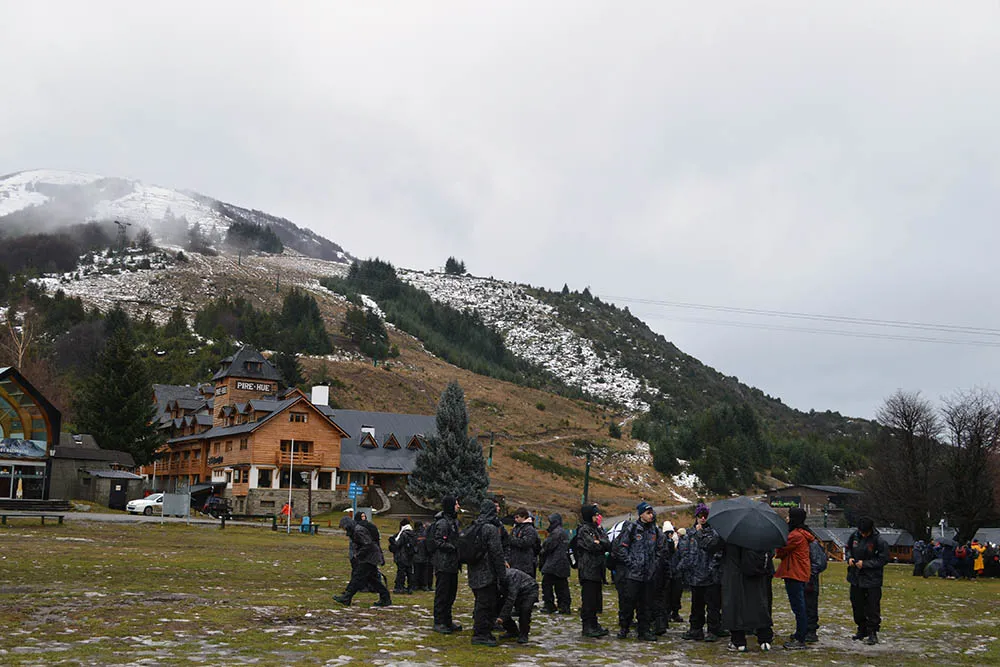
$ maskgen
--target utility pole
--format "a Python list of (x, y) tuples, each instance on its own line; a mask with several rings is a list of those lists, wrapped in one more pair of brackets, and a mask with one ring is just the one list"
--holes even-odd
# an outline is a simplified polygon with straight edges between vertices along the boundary
[(490, 441), (488, 458), (487, 463), (488, 467), (492, 467), (493, 459), (494, 437), (495, 434), (494, 431), (490, 431)]
[(289, 490), (288, 501), (289, 511), (287, 517), (287, 527), (286, 534), (290, 534), (290, 530), (292, 511), (292, 491), (293, 483), (294, 461), (294, 448), (295, 444), (293, 438), (290, 445), (290, 453), (291, 457), (290, 461), (289, 482)]
[(586, 455), (586, 462), (584, 482), (583, 492), (581, 505), (588, 505), (589, 485), (589, 481), (591, 465), (591, 452), (588, 451)]
[(127, 242), (127, 237), (126, 226), (132, 226), (130, 222), (123, 222), (116, 220), (113, 222), (118, 226), (117, 239), (117, 243), (119, 252), (123, 252)]

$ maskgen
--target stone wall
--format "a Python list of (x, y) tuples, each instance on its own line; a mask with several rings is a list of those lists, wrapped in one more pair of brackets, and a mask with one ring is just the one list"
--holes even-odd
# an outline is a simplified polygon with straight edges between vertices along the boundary
[[(247, 498), (233, 498), (233, 514), (268, 515), (278, 514), (289, 498), (288, 489), (250, 489)], [(340, 491), (316, 489), (311, 491), (312, 513), (316, 515), (347, 507), (351, 504), (346, 491)], [(294, 517), (301, 517), (307, 513), (309, 494), (308, 489), (292, 489), (292, 496)]]

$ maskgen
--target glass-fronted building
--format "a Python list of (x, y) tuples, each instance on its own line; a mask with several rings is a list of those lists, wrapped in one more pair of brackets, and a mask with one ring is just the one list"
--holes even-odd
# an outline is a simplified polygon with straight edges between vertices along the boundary
[(0, 500), (34, 500), (49, 499), (50, 452), (57, 446), (61, 424), (61, 414), (16, 369), (9, 367), (0, 367)]

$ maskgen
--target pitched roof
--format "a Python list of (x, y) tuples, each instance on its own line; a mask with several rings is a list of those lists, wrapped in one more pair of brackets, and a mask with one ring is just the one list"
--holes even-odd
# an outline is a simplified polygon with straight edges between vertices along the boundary
[[(300, 402), (309, 403), (301, 394), (293, 394), (290, 398), (274, 402), (274, 410), (262, 418), (256, 421), (232, 426), (216, 426), (197, 434), (172, 438), (166, 444), (178, 444), (212, 438), (217, 438), (250, 433), (258, 428), (286, 409)], [(328, 414), (318, 408), (322, 406), (314, 406), (320, 413), (329, 418)], [(338, 423), (333, 423), (334, 427), (341, 428)]]
[(213, 381), (231, 377), (280, 381), (281, 376), (271, 363), (266, 359), (255, 349), (245, 344), (233, 355), (222, 360), (222, 368), (212, 377)]
[(980, 528), (973, 537), (981, 543), (985, 543), (987, 542), (996, 544), (1000, 544), (1000, 528)]
[[(341, 441), (341, 470), (352, 471), (378, 471), (407, 474), (413, 471), (420, 449), (415, 449), (378, 446), (377, 442), (386, 442), (391, 434), (398, 443), (408, 443), (415, 436), (423, 440), (436, 434), (436, 416), (333, 409), (328, 406), (317, 406), (321, 412), (327, 415), (350, 435)], [(362, 427), (371, 427), (375, 432), (373, 439), (377, 446), (371, 448), (362, 446), (361, 442), (369, 434), (362, 431)]]
[(102, 469), (100, 470), (89, 470), (85, 471), (93, 477), (113, 479), (136, 480), (140, 480), (144, 478), (140, 475), (118, 470), (110, 470)]
[(768, 493), (782, 492), (795, 488), (804, 488), (811, 489), (827, 493), (833, 495), (861, 495), (860, 491), (839, 486), (812, 485), (802, 484), (794, 484), (778, 489), (774, 489)]
[(105, 461), (119, 464), (128, 467), (134, 467), (135, 463), (131, 454), (123, 451), (102, 449), (98, 448), (74, 446), (63, 446), (61, 445), (55, 448), (55, 452), (52, 458), (85, 461)]
[(167, 405), (173, 401), (184, 399), (193, 401), (198, 400), (204, 400), (197, 387), (193, 387), (189, 385), (178, 385), (152, 384), (155, 399), (157, 406), (157, 416), (162, 417), (167, 409)]

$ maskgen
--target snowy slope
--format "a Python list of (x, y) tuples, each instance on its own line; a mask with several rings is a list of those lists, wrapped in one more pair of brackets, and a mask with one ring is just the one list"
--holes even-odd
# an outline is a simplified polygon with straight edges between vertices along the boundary
[(0, 177), (0, 227), (48, 231), (79, 222), (118, 220), (130, 223), (137, 229), (147, 226), (157, 241), (164, 244), (183, 243), (189, 229), (198, 225), (209, 242), (219, 245), (233, 221), (242, 221), (271, 226), (285, 245), (309, 256), (349, 263), (353, 258), (338, 245), (283, 218), (231, 205), (199, 194), (146, 184), (136, 180), (65, 171), (41, 169), (20, 172)]

